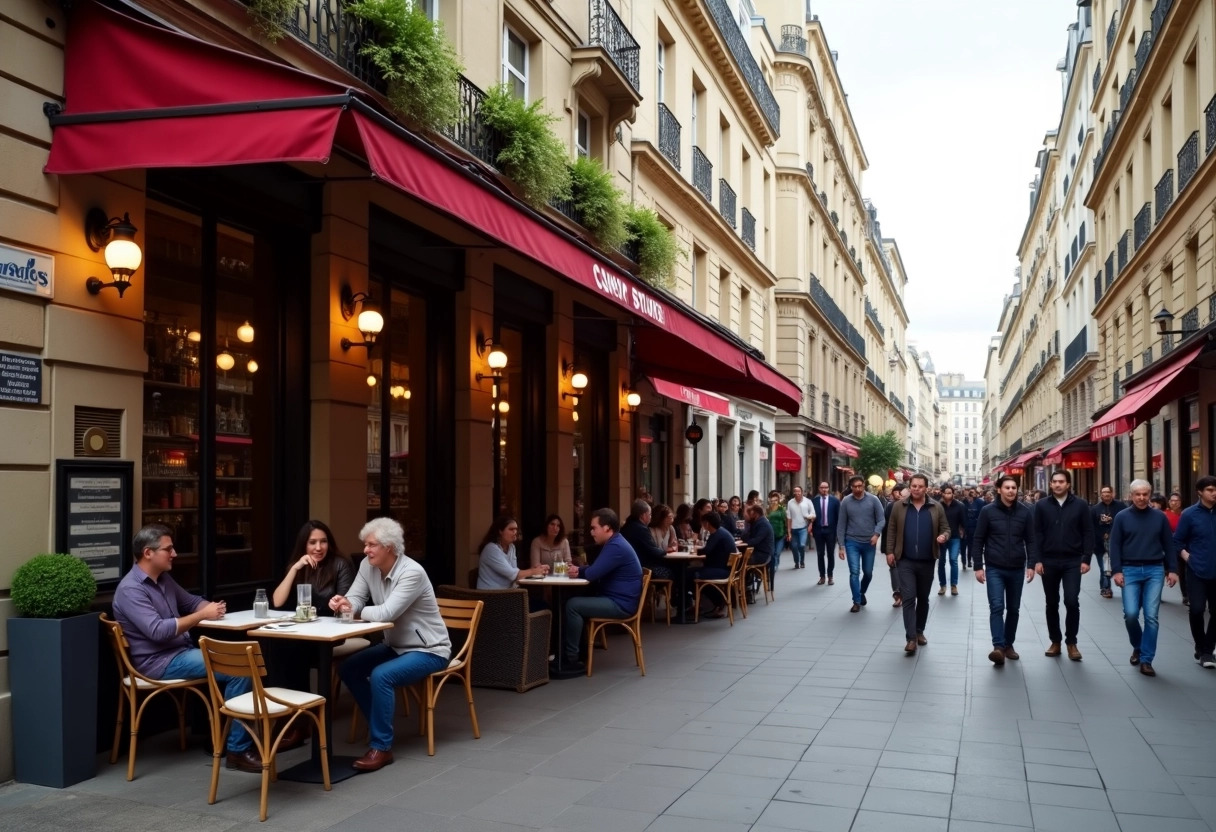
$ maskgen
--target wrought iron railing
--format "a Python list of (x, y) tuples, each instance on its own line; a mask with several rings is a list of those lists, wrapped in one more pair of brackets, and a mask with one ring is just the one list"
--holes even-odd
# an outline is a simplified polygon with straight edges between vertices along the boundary
[(1185, 141), (1177, 155), (1178, 173), (1178, 193), (1181, 194), (1196, 173), (1199, 165), (1199, 133), (1197, 129)]
[(1134, 221), (1134, 246), (1136, 250), (1139, 250), (1147, 238), (1152, 228), (1152, 206), (1150, 202), (1145, 202), (1141, 209), (1136, 215)]
[(1094, 71), (1092, 81), (1092, 89), (1095, 96), (1098, 91), (1100, 85), (1101, 75), (1101, 62), (1099, 59)]
[(371, 60), (361, 54), (363, 46), (373, 39), (373, 30), (370, 24), (345, 12), (346, 0), (300, 0), (299, 7), (283, 24), (284, 30), (377, 91), (384, 92), (387, 86)]
[(589, 9), (589, 45), (603, 47), (617, 67), (627, 78), (635, 91), (640, 91), (640, 46), (618, 15), (606, 0), (590, 0)]
[(721, 215), (732, 229), (736, 229), (736, 195), (734, 191), (725, 179), (719, 179), (719, 210)]
[(839, 226), (839, 217), (838, 213), (833, 209), (830, 213), (830, 217), (834, 225)]
[(1086, 324), (1068, 345), (1065, 349), (1064, 356), (1064, 369), (1065, 375), (1078, 364), (1088, 351), (1087, 338), (1087, 326)]
[(480, 115), (480, 106), (487, 96), (479, 88), (462, 75), (459, 88), (460, 110), (456, 123), (444, 130), (445, 134), (475, 157), (489, 165), (496, 166), (498, 156), (503, 147), (504, 141), (501, 133), (487, 125)]
[(1118, 26), (1118, 10), (1116, 9), (1112, 14), (1108, 27), (1106, 35), (1106, 49), (1108, 56), (1113, 48), (1115, 38)]
[(755, 218), (748, 209), (745, 207), (741, 209), (741, 237), (744, 243), (754, 252), (756, 248), (756, 239)]
[(1156, 211), (1156, 223), (1159, 224), (1166, 213), (1172, 205), (1174, 197), (1173, 182), (1173, 169), (1169, 169), (1162, 176), (1155, 187)]
[(576, 223), (582, 225), (584, 222), (584, 218), (581, 212), (577, 208), (573, 199), (567, 198), (555, 198), (550, 200), (549, 205), (566, 217)]
[(701, 149), (695, 146), (692, 149), (693, 171), (693, 184), (706, 200), (712, 203), (712, 173), (713, 165)]
[(1189, 334), (1198, 331), (1199, 327), (1199, 310), (1197, 305), (1182, 316), (1182, 328), (1183, 332)]
[(881, 322), (876, 308), (870, 302), (867, 297), (865, 301), (865, 314), (875, 328), (879, 333), (885, 340), (885, 328)]
[(1151, 14), (1151, 24), (1153, 32), (1159, 32), (1173, 4), (1173, 0), (1158, 0), (1155, 5)]
[(903, 400), (893, 391), (888, 394), (888, 398), (900, 413), (906, 415), (906, 409)]
[(1120, 109), (1125, 111), (1130, 98), (1134, 91), (1138, 78), (1138, 70), (1133, 67), (1119, 90)]
[(1211, 153), (1216, 147), (1216, 95), (1214, 95), (1205, 108), (1205, 153)]
[(1115, 275), (1114, 252), (1111, 252), (1105, 262), (1104, 268), (1105, 284), (1105, 288), (1108, 290), (1113, 283)]
[(813, 273), (810, 277), (810, 294), (812, 300), (827, 320), (864, 359), (866, 347), (864, 338), (849, 321), (847, 317)]
[(1118, 274), (1121, 274), (1127, 264), (1129, 257), (1130, 230), (1127, 230), (1119, 239), (1117, 246), (1117, 264)]
[(783, 25), (781, 28), (781, 39), (779, 51), (786, 52), (794, 52), (803, 55), (807, 55), (807, 42), (805, 36), (805, 29), (800, 25)]
[(805, 165), (806, 172), (809, 180), (813, 183), (814, 181), (814, 169), (812, 163), (808, 162)]
[(886, 395), (886, 390), (885, 383), (872, 368), (868, 367), (866, 369), (866, 378), (884, 395)]
[(1093, 279), (1094, 285), (1094, 304), (1097, 305), (1100, 301), (1103, 295), (1103, 278), (1101, 273), (1095, 275)]
[(728, 48), (740, 68), (744, 79), (759, 103), (760, 109), (771, 131), (778, 136), (780, 131), (780, 108), (735, 19), (734, 8), (727, 0), (705, 0), (720, 33), (725, 41)]
[(1145, 64), (1152, 50), (1154, 39), (1152, 30), (1146, 30), (1142, 34), (1135, 53), (1135, 67), (1137, 76), (1142, 72)]
[(670, 109), (661, 102), (657, 104), (658, 116), (659, 150), (677, 170), (680, 170), (681, 144), (681, 126)]
[(1124, 366), (1123, 378), (1125, 379), (1130, 378), (1134, 371), (1134, 366), (1133, 362), (1130, 358), (1129, 360), (1125, 361)]
[(1116, 402), (1121, 398), (1120, 369), (1115, 369), (1112, 374), (1112, 400)]
[(1150, 347), (1143, 350), (1141, 358), (1142, 364), (1142, 369), (1149, 366), (1153, 361), (1153, 351), (1150, 345)]

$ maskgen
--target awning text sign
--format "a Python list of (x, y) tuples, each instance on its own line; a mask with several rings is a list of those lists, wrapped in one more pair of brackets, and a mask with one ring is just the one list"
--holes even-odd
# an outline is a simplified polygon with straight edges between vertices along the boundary
[(51, 297), (53, 293), (54, 258), (48, 255), (6, 245), (0, 243), (0, 288), (31, 294)]
[(655, 323), (661, 326), (666, 325), (666, 310), (662, 303), (645, 293), (635, 284), (596, 262), (592, 267), (594, 285), (600, 292)]
[(41, 404), (42, 390), (42, 360), (36, 357), (12, 353), (0, 352), (0, 400), (31, 404)]

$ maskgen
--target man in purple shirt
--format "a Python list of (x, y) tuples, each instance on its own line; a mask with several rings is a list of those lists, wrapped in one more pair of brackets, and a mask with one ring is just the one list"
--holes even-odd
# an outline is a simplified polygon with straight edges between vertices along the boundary
[[(226, 610), (225, 602), (209, 602), (182, 589), (169, 574), (176, 554), (170, 530), (165, 525), (151, 524), (141, 529), (134, 537), (132, 547), (137, 562), (119, 584), (113, 600), (113, 611), (127, 638), (132, 662), (138, 671), (153, 679), (191, 679), (204, 677), (206, 672), (201, 650), (193, 647), (187, 632), (200, 621), (221, 618)], [(251, 739), (240, 723), (234, 723), (227, 744), (226, 768), (262, 773), (261, 757), (251, 749)], [(225, 683), (225, 696), (230, 698), (249, 691), (252, 683), (246, 678), (231, 678), (216, 673), (217, 682)]]

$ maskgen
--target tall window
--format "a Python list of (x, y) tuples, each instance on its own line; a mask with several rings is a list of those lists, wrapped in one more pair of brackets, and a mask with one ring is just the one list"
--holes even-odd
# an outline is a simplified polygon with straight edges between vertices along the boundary
[(661, 40), (657, 42), (656, 61), (656, 99), (657, 103), (664, 103), (665, 71), (665, 58), (666, 44)]
[(517, 34), (508, 27), (504, 27), (503, 68), (503, 82), (507, 84), (514, 96), (522, 100), (527, 101), (528, 69), (528, 51), (526, 42)]
[(590, 156), (591, 129), (591, 121), (589, 116), (583, 111), (579, 111), (577, 118), (576, 153), (581, 158), (585, 158)]

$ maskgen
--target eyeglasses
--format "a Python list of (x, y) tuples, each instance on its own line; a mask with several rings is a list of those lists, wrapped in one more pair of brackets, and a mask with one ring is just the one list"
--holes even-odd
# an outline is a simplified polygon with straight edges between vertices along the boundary
[(161, 551), (169, 553), (173, 553), (176, 551), (174, 546), (171, 545), (167, 547), (159, 547), (153, 551)]

